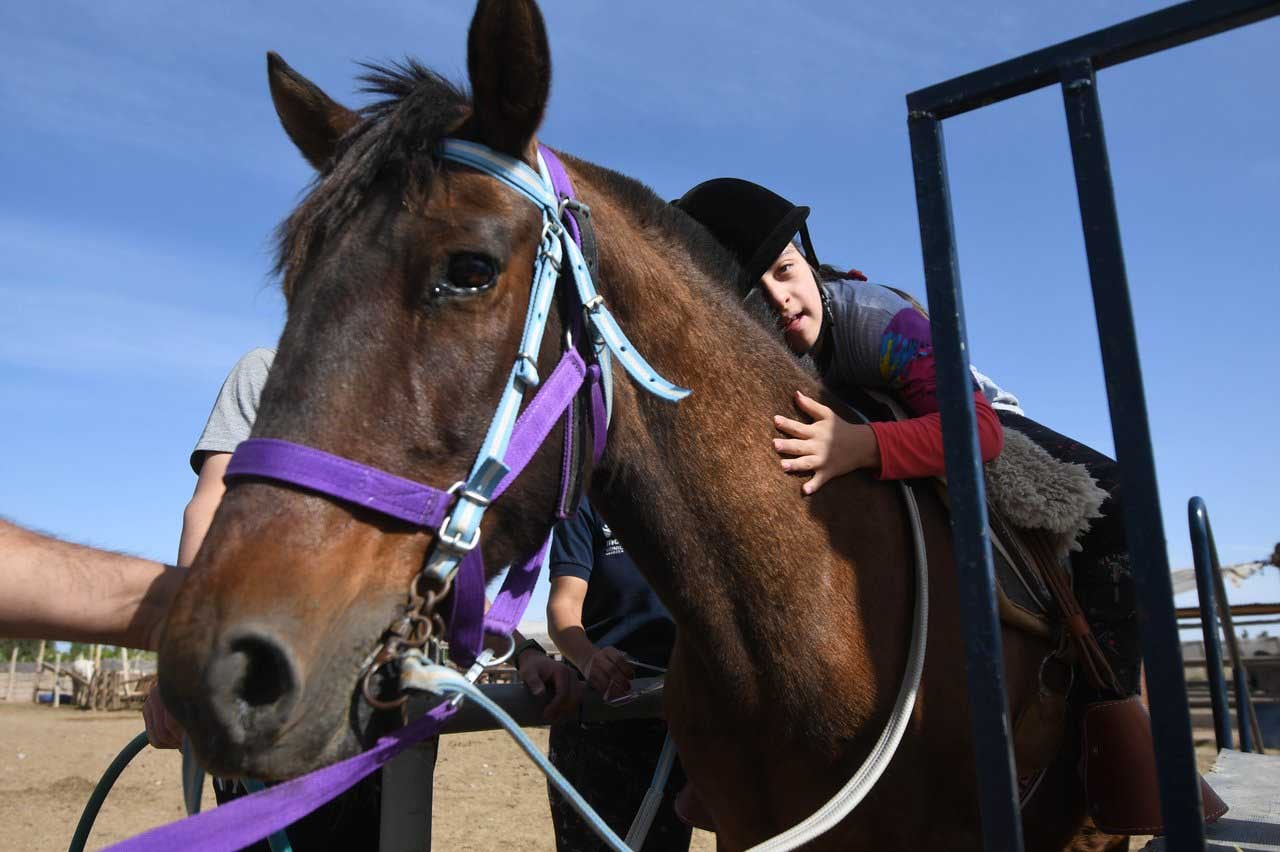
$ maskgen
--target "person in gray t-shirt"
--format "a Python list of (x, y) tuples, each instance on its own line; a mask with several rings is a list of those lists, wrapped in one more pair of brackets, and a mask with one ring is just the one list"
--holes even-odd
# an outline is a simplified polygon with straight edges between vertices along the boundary
[(261, 394), (275, 355), (274, 349), (255, 348), (240, 358), (222, 385), (205, 426), (189, 458), (189, 462), (198, 479), (192, 497), (184, 511), (177, 564), (184, 566), (191, 564), (205, 536), (224, 491), (223, 476), (231, 456), (238, 444), (250, 436)]

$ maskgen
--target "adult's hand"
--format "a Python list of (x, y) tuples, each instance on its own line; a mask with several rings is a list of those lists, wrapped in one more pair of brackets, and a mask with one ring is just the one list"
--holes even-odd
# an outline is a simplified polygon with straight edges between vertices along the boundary
[(179, 748), (185, 732), (177, 721), (166, 709), (161, 699), (158, 685), (154, 685), (150, 690), (143, 707), (144, 724), (151, 746), (158, 748)]
[(595, 650), (587, 661), (584, 672), (587, 682), (604, 698), (616, 698), (629, 692), (631, 687), (630, 681), (635, 675), (634, 668), (627, 659), (625, 653), (612, 645)]
[(571, 718), (576, 715), (581, 699), (583, 684), (570, 667), (555, 661), (538, 649), (530, 648), (522, 653), (518, 661), (519, 676), (533, 696), (541, 696), (550, 692), (549, 700), (543, 711), (543, 719), (548, 722), (557, 722)]

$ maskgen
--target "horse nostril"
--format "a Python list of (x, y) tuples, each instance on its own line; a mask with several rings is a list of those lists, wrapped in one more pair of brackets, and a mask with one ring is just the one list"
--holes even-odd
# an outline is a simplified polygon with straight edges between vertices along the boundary
[[(290, 703), (297, 684), (293, 665), (288, 655), (278, 642), (261, 634), (249, 633), (231, 639), (228, 646), (233, 669), (238, 670), (233, 690), (237, 697), (251, 708), (264, 709)], [(287, 710), (283, 705), (280, 710)]]

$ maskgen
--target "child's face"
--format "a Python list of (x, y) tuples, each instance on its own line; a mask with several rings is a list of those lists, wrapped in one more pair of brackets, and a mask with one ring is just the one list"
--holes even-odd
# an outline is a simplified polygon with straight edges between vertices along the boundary
[(811, 269), (804, 257), (791, 243), (787, 246), (761, 278), (759, 287), (762, 295), (777, 317), (777, 323), (789, 348), (797, 354), (804, 354), (814, 347), (820, 333), (823, 314), (821, 298)]

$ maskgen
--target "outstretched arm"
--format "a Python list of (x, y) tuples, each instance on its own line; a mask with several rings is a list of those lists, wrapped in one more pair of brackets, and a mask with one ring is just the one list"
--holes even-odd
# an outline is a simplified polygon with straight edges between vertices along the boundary
[(0, 634), (15, 638), (40, 638), (100, 643), (155, 650), (166, 613), (185, 572), (158, 562), (74, 544), (36, 533), (0, 518)]

